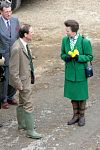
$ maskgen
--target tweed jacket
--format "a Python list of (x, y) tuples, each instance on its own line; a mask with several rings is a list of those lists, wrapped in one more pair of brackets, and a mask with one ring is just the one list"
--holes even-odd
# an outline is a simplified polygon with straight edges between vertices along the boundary
[(19, 31), (19, 26), (20, 28), (19, 23), (19, 22), (17, 18), (15, 17), (11, 17), (10, 22), (11, 30), (11, 34), (9, 37), (9, 32), (3, 19), (1, 15), (0, 20), (0, 54), (1, 52), (5, 59), (5, 65), (7, 65), (8, 67), (9, 63), (10, 49), (10, 48), (15, 41), (19, 36), (19, 32), (18, 34)]
[(62, 41), (61, 54), (61, 58), (65, 63), (65, 80), (68, 79), (66, 80), (75, 81), (82, 81), (86, 80), (85, 72), (85, 68), (87, 64), (88, 61), (92, 61), (93, 57), (92, 52), (92, 47), (90, 41), (88, 39), (84, 38), (80, 35), (79, 36), (76, 43), (74, 47), (75, 50), (76, 48), (79, 52), (78, 60), (77, 61), (74, 59), (73, 58), (70, 62), (66, 63), (65, 60), (66, 57), (69, 51), (71, 50), (70, 45), (70, 41), (68, 36), (65, 36)]
[(29, 84), (31, 84), (31, 74), (30, 61), (28, 55), (28, 54), (20, 39), (18, 39), (13, 45), (11, 49), (11, 54), (9, 62), (9, 84), (18, 89), (21, 89), (19, 88), (24, 87), (24, 89), (28, 87)]

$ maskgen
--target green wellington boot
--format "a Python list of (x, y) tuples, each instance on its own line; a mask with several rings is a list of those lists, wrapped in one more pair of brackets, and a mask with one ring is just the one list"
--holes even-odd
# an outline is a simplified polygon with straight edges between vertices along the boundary
[(25, 111), (24, 116), (25, 114), (25, 121), (27, 129), (27, 137), (33, 138), (34, 139), (38, 139), (42, 138), (42, 135), (38, 133), (34, 130), (34, 119), (33, 112), (31, 113), (29, 113)]
[(24, 115), (24, 111), (23, 107), (19, 106), (16, 108), (17, 115), (18, 127), (19, 131), (20, 129), (24, 129), (25, 131), (26, 127)]

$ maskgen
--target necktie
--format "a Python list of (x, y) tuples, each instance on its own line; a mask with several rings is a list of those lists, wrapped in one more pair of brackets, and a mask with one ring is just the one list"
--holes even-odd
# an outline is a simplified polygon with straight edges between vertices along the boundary
[(7, 21), (7, 28), (9, 32), (9, 36), (11, 37), (11, 28), (10, 23), (11, 22)]
[(32, 59), (32, 58), (28, 45), (26, 45), (27, 50), (30, 62), (31, 74), (31, 84), (34, 84), (35, 81), (34, 70)]
[(31, 72), (34, 73), (34, 69), (33, 65), (32, 58), (28, 45), (26, 45), (27, 50), (30, 62), (30, 64)]

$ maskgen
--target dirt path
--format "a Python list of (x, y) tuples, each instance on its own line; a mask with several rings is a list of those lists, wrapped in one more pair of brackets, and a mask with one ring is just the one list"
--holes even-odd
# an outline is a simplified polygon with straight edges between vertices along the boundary
[[(15, 13), (19, 18), (21, 22), (29, 23), (33, 26), (35, 33), (33, 41), (30, 44), (33, 53), (34, 59), (35, 68), (36, 82), (33, 88), (33, 100), (35, 108), (34, 108), (37, 130), (43, 134), (44, 138), (38, 141), (26, 138), (25, 136), (25, 132), (18, 132), (17, 128), (16, 113), (16, 107), (12, 107), (8, 110), (0, 110), (0, 117), (4, 124), (4, 127), (0, 131), (0, 150), (67, 150), (100, 150), (100, 117), (98, 118), (100, 110), (100, 68), (100, 24), (100, 1), (98, 0), (93, 1), (89, 0), (32, 0), (23, 0), (22, 5), (19, 10)], [(63, 98), (63, 91), (64, 65), (60, 58), (60, 52), (61, 40), (64, 35), (64, 27), (63, 22), (67, 19), (76, 19), (80, 24), (80, 32), (91, 39), (93, 45), (94, 59), (94, 77), (89, 80), (89, 85), (90, 97), (87, 105), (86, 118), (86, 126), (83, 128), (79, 128), (77, 125), (69, 127), (66, 123), (67, 121), (72, 115), (70, 102)]]
[(82, 0), (84, 1), (78, 0), (71, 0), (73, 1), (67, 0), (68, 1), (62, 0), (33, 0), (23, 0), (20, 9), (15, 13), (19, 18), (21, 22), (29, 23), (33, 26), (35, 34), (32, 42), (31, 45), (33, 51), (33, 55), (34, 55), (36, 59), (34, 61), (38, 71), (37, 72), (37, 77), (42, 70), (43, 73), (43, 70), (48, 69), (48, 67), (54, 65), (56, 61), (60, 63), (61, 63), (59, 59), (60, 51), (60, 46), (59, 49), (57, 47), (61, 45), (61, 40), (64, 35), (65, 35), (64, 26), (63, 22), (67, 19), (76, 19), (80, 24), (80, 32), (91, 39), (92, 43), (99, 42), (100, 36), (99, 32), (100, 30), (99, 19), (100, 21), (100, 8), (99, 10), (100, 5), (100, 1), (98, 0), (93, 1), (89, 0)]

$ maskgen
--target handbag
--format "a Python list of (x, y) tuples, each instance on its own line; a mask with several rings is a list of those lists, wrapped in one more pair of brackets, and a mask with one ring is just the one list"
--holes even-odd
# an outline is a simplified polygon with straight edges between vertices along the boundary
[(90, 77), (94, 76), (93, 75), (93, 68), (91, 60), (90, 62), (89, 62), (87, 67), (85, 67), (85, 73), (87, 78)]
[[(85, 72), (86, 78), (94, 76), (93, 75), (93, 68), (92, 61), (89, 61), (86, 66), (86, 63), (85, 66)], [(84, 36), (82, 36), (82, 51), (83, 49), (83, 42)], [(83, 53), (84, 55), (84, 50)]]

